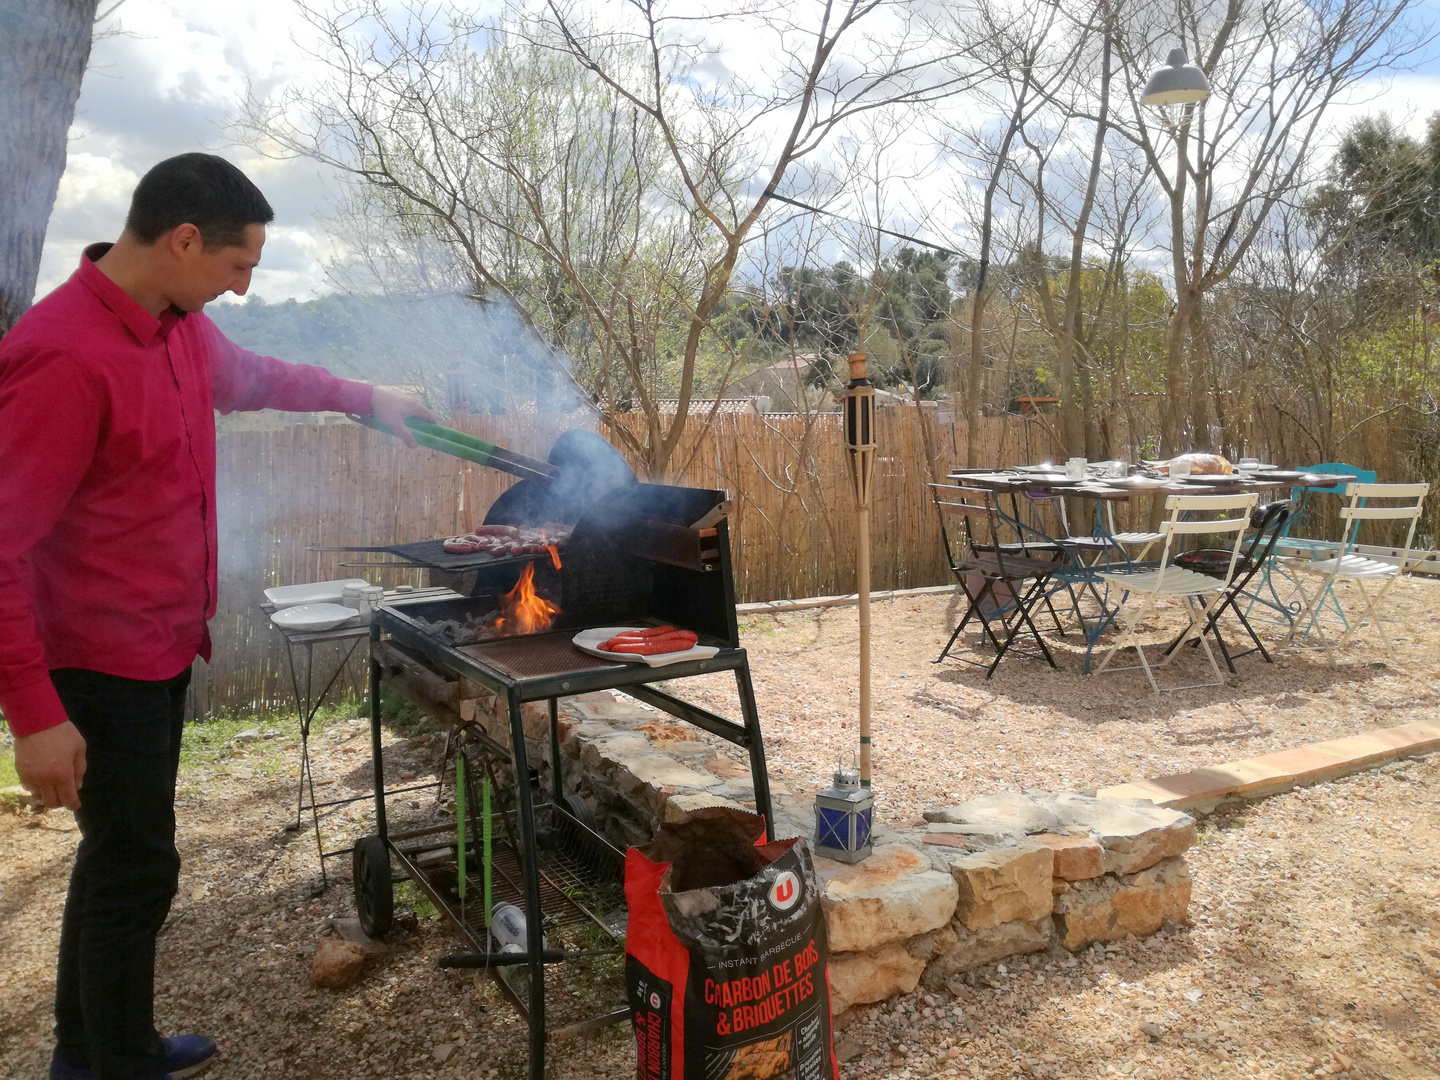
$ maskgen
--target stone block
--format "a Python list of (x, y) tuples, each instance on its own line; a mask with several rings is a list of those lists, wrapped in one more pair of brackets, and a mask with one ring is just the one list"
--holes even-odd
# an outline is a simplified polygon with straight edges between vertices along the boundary
[(1086, 837), (1049, 833), (1033, 836), (1035, 841), (1051, 848), (1054, 853), (1053, 877), (1067, 881), (1075, 881), (1098, 877), (1104, 873), (1104, 850), (1099, 843)]
[(950, 807), (925, 812), (923, 816), (928, 822), (953, 824), (967, 826), (977, 832), (1006, 836), (1015, 836), (1052, 830), (1063, 823), (1050, 808), (1030, 796), (1019, 793), (1006, 793), (981, 797)]
[(959, 848), (969, 848), (968, 838), (962, 834), (950, 833), (926, 833), (922, 838), (922, 843), (932, 845)]
[(677, 794), (669, 797), (665, 800), (661, 816), (662, 822), (666, 824), (678, 824), (686, 822), (695, 811), (707, 807), (723, 806), (735, 809), (746, 809), (739, 804), (709, 792), (694, 794)]
[(1047, 915), (1033, 920), (1007, 922), (998, 926), (975, 930), (968, 928), (957, 919), (937, 934), (932, 949), (932, 957), (923, 975), (926, 986), (933, 989), (942, 987), (949, 977), (1019, 954), (1041, 951), (1048, 947), (1052, 938), (1054, 920)]
[(1195, 842), (1195, 822), (1190, 816), (1179, 811), (1156, 806), (1147, 800), (1118, 800), (1078, 795), (1059, 795), (1054, 797), (1055, 808), (1068, 824), (1084, 826), (1104, 850), (1104, 868), (1107, 873), (1133, 873), (1187, 850)]
[(821, 902), (826, 914), (829, 943), (832, 954), (862, 950), (932, 931), (944, 926), (955, 913), (958, 890), (954, 877), (931, 870), (928, 859), (902, 844), (884, 845), (861, 863), (851, 865), (816, 857), (816, 867), (824, 886)]
[(704, 768), (718, 777), (729, 780), (742, 778), (748, 780), (750, 776), (750, 769), (748, 765), (736, 762), (729, 758), (717, 756), (703, 763)]
[(1100, 878), (1073, 883), (1069, 892), (1054, 898), (1055, 920), (1063, 945), (1073, 950), (1093, 942), (1120, 940), (1131, 934), (1142, 936), (1157, 932), (1166, 920), (1180, 925), (1187, 922), (1191, 888), (1189, 870), (1182, 857), (1170, 857), (1151, 867), (1133, 874), (1120, 876), (1108, 874)]
[(958, 888), (958, 898), (955, 915), (968, 929), (984, 929), (1017, 920), (1034, 920), (1050, 914), (1052, 907), (1051, 879), (1053, 875), (1054, 853), (1048, 846), (1031, 841), (1024, 841), (1018, 844), (954, 858), (950, 868)]
[(894, 942), (863, 952), (831, 955), (828, 968), (832, 1015), (838, 1016), (854, 1005), (881, 1001), (897, 994), (908, 994), (916, 988), (926, 964), (925, 960), (915, 957), (900, 943)]
[(329, 923), (340, 939), (360, 945), (365, 959), (373, 959), (389, 954), (389, 946), (383, 942), (370, 938), (362, 929), (358, 918), (332, 918)]
[(527, 739), (544, 740), (548, 745), (549, 733), (549, 719), (548, 704), (544, 702), (526, 702), (521, 705), (521, 718), (522, 728)]
[(312, 965), (311, 979), (315, 985), (338, 990), (350, 985), (357, 979), (363, 967), (365, 957), (364, 950), (360, 944), (330, 937), (320, 939)]
[(603, 721), (589, 720), (572, 724), (566, 729), (562, 729), (561, 744), (562, 753), (572, 757), (583, 757), (583, 748), (592, 744), (597, 740), (613, 734), (613, 728)]
[(688, 725), (666, 720), (649, 719), (638, 724), (634, 730), (647, 736), (658, 749), (669, 750), (673, 744), (692, 740), (696, 730)]

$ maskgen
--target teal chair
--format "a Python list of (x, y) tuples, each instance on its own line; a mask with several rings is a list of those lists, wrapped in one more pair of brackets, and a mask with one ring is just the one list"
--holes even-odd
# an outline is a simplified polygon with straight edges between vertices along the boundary
[[(1275, 555), (1319, 561), (1338, 557), (1342, 546), (1340, 542), (1291, 535), (1297, 531), (1302, 531), (1312, 522), (1311, 501), (1316, 494), (1342, 494), (1343, 488), (1297, 485), (1291, 488), (1296, 508), (1276, 546)], [(1296, 597), (1304, 594), (1301, 582), (1284, 563), (1272, 559), (1265, 572), (1265, 578), (1256, 594), (1267, 588), (1276, 603), (1260, 602), (1283, 613), (1287, 621), (1292, 623), (1298, 611)], [(1305, 472), (1322, 475), (1353, 475), (1359, 484), (1374, 484), (1378, 473), (1339, 462), (1326, 462), (1301, 468)], [(1344, 609), (1327, 584), (1316, 604), (1310, 622), (1332, 614), (1347, 633), (1350, 628)], [(1276, 575), (1282, 582), (1277, 590)], [(1281, 588), (1287, 595), (1281, 597)]]

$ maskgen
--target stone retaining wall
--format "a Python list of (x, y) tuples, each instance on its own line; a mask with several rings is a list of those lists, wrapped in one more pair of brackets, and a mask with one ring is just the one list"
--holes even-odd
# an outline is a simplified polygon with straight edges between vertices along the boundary
[[(830, 938), (830, 978), (834, 1012), (914, 990), (921, 982), (932, 988), (975, 968), (1058, 942), (1071, 950), (1187, 922), (1191, 885), (1183, 854), (1195, 841), (1195, 823), (1188, 815), (1141, 800), (1102, 799), (1079, 794), (1029, 791), (985, 797), (928, 812), (914, 829), (876, 831), (874, 854), (856, 866), (816, 858)], [(587, 800), (602, 831), (621, 847), (649, 841), (663, 821), (675, 821), (702, 806), (727, 805), (755, 809), (748, 766), (740, 749), (618, 694), (599, 693), (561, 700), (560, 743), (567, 789)], [(772, 782), (777, 836), (811, 835), (814, 815), (809, 801)], [(549, 780), (548, 708), (532, 703), (523, 713), (529, 760)], [(462, 712), (480, 722), (492, 737), (508, 746), (509, 734), (492, 701), (471, 702)]]

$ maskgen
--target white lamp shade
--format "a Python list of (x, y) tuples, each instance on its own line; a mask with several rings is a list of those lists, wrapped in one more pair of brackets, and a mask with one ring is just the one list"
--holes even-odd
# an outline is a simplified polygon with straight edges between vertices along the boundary
[(1206, 76), (1199, 68), (1189, 64), (1184, 50), (1177, 48), (1170, 52), (1166, 66), (1159, 69), (1148, 80), (1141, 97), (1142, 103), (1148, 105), (1188, 104), (1202, 101), (1210, 96), (1210, 88)]

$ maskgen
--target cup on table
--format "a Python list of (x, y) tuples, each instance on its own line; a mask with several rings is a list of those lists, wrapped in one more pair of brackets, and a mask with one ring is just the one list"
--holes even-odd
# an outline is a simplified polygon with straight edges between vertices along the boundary
[(1242, 457), (1239, 461), (1238, 466), (1241, 471), (1246, 472), (1255, 472), (1261, 463), (1259, 459), (1254, 457)]
[(1191, 467), (1192, 463), (1186, 459), (1179, 459), (1171, 462), (1169, 469), (1169, 474), (1172, 478), (1177, 477), (1188, 477), (1191, 473)]
[(1065, 468), (1066, 477), (1069, 479), (1083, 479), (1086, 474), (1087, 459), (1083, 457), (1072, 457), (1067, 460)]
[(1129, 472), (1129, 467), (1127, 462), (1123, 460), (1114, 460), (1109, 463), (1107, 474), (1108, 478), (1124, 478), (1128, 476)]

